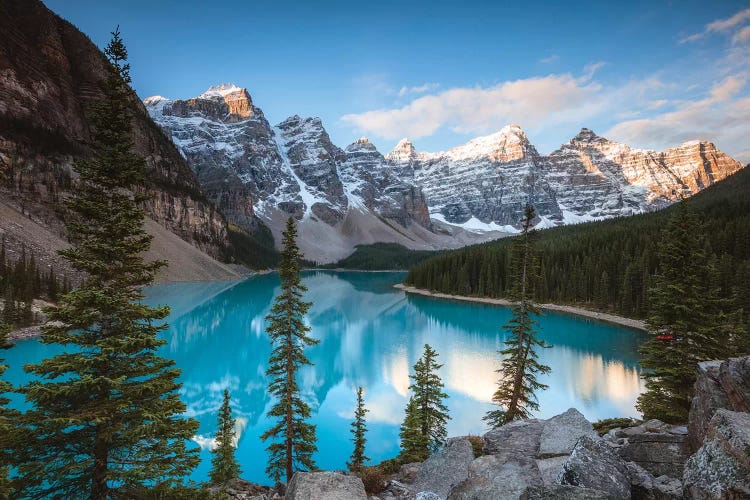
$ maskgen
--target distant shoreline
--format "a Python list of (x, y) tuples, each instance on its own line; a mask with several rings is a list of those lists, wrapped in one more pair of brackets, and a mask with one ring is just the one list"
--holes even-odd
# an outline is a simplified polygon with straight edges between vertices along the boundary
[[(578, 316), (601, 321), (642, 331), (646, 331), (645, 321), (628, 318), (612, 314), (592, 311), (578, 307), (554, 304), (539, 304), (539, 308)], [(513, 306), (512, 302), (505, 299), (500, 299), (455, 295), (433, 292), (427, 290), (409, 286), (402, 284), (397, 284), (393, 287), (408, 293), (442, 299), (455, 300), (505, 306)]]

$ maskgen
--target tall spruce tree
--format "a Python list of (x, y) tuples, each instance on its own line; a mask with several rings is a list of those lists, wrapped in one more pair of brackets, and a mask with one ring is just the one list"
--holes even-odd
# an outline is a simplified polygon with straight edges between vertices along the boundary
[(310, 329), (304, 322), (304, 317), (312, 304), (302, 300), (306, 288), (301, 282), (299, 267), (301, 255), (296, 243), (297, 229), (294, 219), (290, 216), (282, 236), (283, 249), (280, 261), (281, 292), (275, 299), (270, 313), (266, 318), (268, 322), (267, 331), (273, 346), (267, 373), (271, 378), (268, 390), (277, 400), (268, 413), (269, 417), (277, 419), (277, 423), (262, 435), (261, 439), (273, 441), (268, 447), (269, 459), (266, 472), (278, 481), (284, 472), (288, 483), (295, 470), (310, 470), (316, 468), (312, 456), (317, 449), (315, 426), (307, 422), (311, 413), (309, 405), (302, 399), (297, 379), (297, 372), (300, 366), (312, 364), (305, 355), (304, 348), (320, 342), (307, 335)]
[[(443, 402), (448, 396), (443, 390), (444, 385), (437, 371), (444, 365), (437, 363), (438, 354), (429, 344), (425, 344), (423, 354), (414, 366), (414, 373), (410, 375), (411, 381), (409, 388), (412, 392), (417, 421), (421, 439), (416, 441), (426, 448), (421, 453), (428, 455), (432, 451), (436, 451), (444, 442), (447, 435), (446, 424), (449, 419), (448, 408)], [(407, 407), (407, 419), (409, 416)]]
[(427, 437), (422, 431), (422, 423), (415, 397), (411, 396), (405, 410), (405, 417), (400, 429), (400, 437), (401, 445), (400, 460), (404, 463), (421, 462), (425, 460), (429, 457), (429, 441)]
[(370, 411), (364, 406), (363, 387), (358, 387), (357, 392), (357, 402), (354, 415), (354, 420), (351, 424), (352, 441), (354, 445), (353, 451), (347, 466), (349, 470), (355, 472), (361, 470), (365, 463), (370, 460), (365, 454), (366, 437), (365, 436), (367, 430), (366, 425), (366, 413)]
[(240, 467), (235, 457), (235, 420), (232, 415), (232, 411), (230, 405), (230, 393), (226, 388), (224, 392), (223, 402), (219, 410), (218, 421), (218, 428), (216, 438), (216, 446), (212, 451), (213, 455), (212, 460), (212, 467), (210, 473), (211, 482), (217, 484), (222, 484), (239, 477), (240, 473)]
[(65, 259), (88, 277), (81, 287), (63, 296), (58, 306), (49, 311), (50, 321), (42, 329), (41, 343), (66, 346), (63, 352), (24, 368), (36, 378), (22, 389), (32, 407), (24, 419), (37, 438), (31, 444), (28, 459), (18, 470), (30, 482), (35, 497), (95, 499), (137, 497), (147, 489), (164, 492), (181, 486), (183, 479), (198, 463), (197, 449), (188, 449), (187, 444), (198, 429), (197, 421), (183, 417), (186, 408), (179, 396), (178, 370), (172, 361), (157, 356), (157, 349), (165, 343), (156, 334), (167, 326), (154, 324), (168, 315), (168, 307), (153, 308), (143, 304), (141, 287), (150, 284), (163, 262), (145, 262), (143, 257), (152, 239), (143, 229), (144, 212), (140, 205), (145, 163), (134, 151), (131, 135), (132, 95), (126, 49), (117, 29), (105, 50), (110, 63), (108, 77), (92, 114), (91, 156), (74, 164), (79, 180), (69, 201), (70, 217), (66, 224), (74, 246), (61, 252)]
[(496, 427), (515, 420), (529, 418), (532, 411), (539, 409), (535, 392), (548, 388), (537, 380), (537, 375), (549, 373), (551, 368), (538, 362), (536, 348), (551, 347), (536, 336), (535, 328), (537, 323), (533, 316), (539, 315), (539, 311), (533, 300), (533, 284), (537, 278), (538, 262), (534, 247), (536, 232), (531, 225), (535, 215), (533, 207), (527, 205), (524, 215), (521, 234), (515, 238), (511, 256), (511, 271), (512, 287), (509, 296), (514, 302), (511, 319), (504, 327), (508, 331), (509, 335), (505, 342), (505, 348), (499, 352), (504, 357), (499, 371), (500, 377), (497, 390), (493, 396), (493, 401), (500, 409), (489, 411), (483, 419)]
[(646, 369), (642, 375), (646, 382), (646, 391), (638, 399), (637, 408), (648, 418), (656, 418), (669, 422), (687, 422), (696, 374), (696, 366), (699, 361), (724, 358), (731, 354), (732, 318), (721, 311), (725, 303), (718, 295), (718, 290), (711, 285), (711, 277), (714, 272), (705, 250), (705, 234), (700, 221), (685, 203), (681, 202), (661, 237), (658, 254), (658, 272), (649, 296), (651, 304), (647, 325), (651, 338), (641, 347), (641, 365)]

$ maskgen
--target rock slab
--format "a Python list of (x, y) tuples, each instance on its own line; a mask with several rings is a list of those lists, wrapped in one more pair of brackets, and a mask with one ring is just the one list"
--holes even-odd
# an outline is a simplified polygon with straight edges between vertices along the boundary
[(418, 493), (423, 492), (432, 492), (441, 500), (446, 499), (453, 488), (467, 479), (470, 464), (474, 461), (473, 447), (467, 438), (453, 438), (446, 442), (442, 449), (425, 461), (420, 468), (413, 486), (413, 490)]
[(545, 421), (541, 432), (538, 453), (539, 458), (546, 458), (563, 455), (569, 455), (572, 451), (578, 441), (582, 436), (598, 437), (591, 424), (576, 408), (571, 408), (559, 415), (553, 417)]
[(470, 465), (467, 480), (453, 490), (448, 500), (515, 499), (525, 498), (528, 489), (535, 487), (540, 488), (544, 486), (534, 459), (518, 453), (510, 452), (505, 452), (498, 455), (488, 455), (477, 458)]
[(631, 496), (630, 474), (627, 467), (614, 450), (602, 440), (584, 436), (577, 443), (570, 456), (564, 464), (558, 480), (558, 484), (575, 486), (603, 491), (612, 499), (630, 500)]
[(736, 412), (724, 409), (718, 409), (711, 420), (703, 446), (686, 462), (683, 478), (683, 492), (686, 498), (699, 499), (735, 499), (750, 498), (750, 413)]
[(362, 482), (357, 476), (335, 472), (327, 471), (323, 472), (299, 472), (295, 473), (287, 488), (285, 500), (366, 500), (367, 496)]
[(530, 456), (535, 456), (539, 448), (541, 435), (544, 427), (544, 421), (536, 419), (530, 419), (515, 421), (492, 430), (484, 435), (484, 454), (489, 455), (507, 451), (511, 451)]
[(634, 462), (629, 462), (626, 464), (630, 474), (631, 482), (631, 498), (634, 500), (680, 500), (683, 498), (682, 491), (682, 483), (677, 479), (671, 478), (667, 476), (660, 476), (656, 478), (647, 471)]

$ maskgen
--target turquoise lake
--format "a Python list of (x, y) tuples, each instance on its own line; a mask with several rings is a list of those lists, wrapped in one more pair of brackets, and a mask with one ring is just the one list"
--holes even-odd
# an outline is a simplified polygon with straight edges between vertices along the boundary
[[(449, 436), (484, 433), (487, 429), (482, 421), (494, 389), (500, 360), (497, 351), (505, 340), (502, 326), (509, 317), (509, 308), (407, 295), (392, 286), (402, 281), (406, 273), (312, 272), (304, 273), (304, 282), (309, 289), (306, 299), (315, 302), (307, 318), (320, 344), (306, 351), (314, 365), (300, 370), (300, 386), (313, 409), (318, 438), (317, 466), (324, 469), (342, 469), (351, 452), (349, 424), (353, 414), (356, 386), (364, 386), (368, 417), (367, 454), (375, 463), (398, 454), (398, 429), (407, 400), (408, 374), (427, 342), (438, 351), (450, 409)], [(216, 426), (216, 416), (225, 387), (232, 392), (232, 405), (241, 433), (237, 454), (242, 466), (242, 478), (268, 484), (265, 474), (266, 446), (258, 437), (270, 426), (265, 414), (270, 405), (265, 370), (270, 350), (264, 318), (279, 287), (278, 276), (272, 273), (237, 282), (186, 283), (152, 286), (147, 291), (148, 303), (172, 306), (161, 355), (174, 359), (182, 370), (183, 396), (189, 415), (200, 421), (200, 433), (196, 438), (203, 460), (192, 479), (206, 480), (210, 464), (209, 443)], [(576, 406), (591, 421), (614, 416), (638, 416), (634, 403), (643, 388), (636, 351), (644, 335), (633, 330), (570, 315), (547, 312), (538, 319), (542, 337), (555, 347), (540, 352), (540, 361), (552, 367), (552, 373), (541, 380), (550, 387), (539, 395), (540, 417), (549, 417)], [(4, 354), (10, 367), (5, 376), (16, 385), (29, 380), (20, 366), (47, 357), (61, 350), (26, 340)]]

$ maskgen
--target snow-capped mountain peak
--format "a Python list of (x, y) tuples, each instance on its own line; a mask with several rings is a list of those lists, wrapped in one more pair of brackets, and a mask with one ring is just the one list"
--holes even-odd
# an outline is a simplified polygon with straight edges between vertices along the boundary
[(535, 150), (530, 144), (524, 131), (517, 125), (506, 125), (499, 131), (493, 134), (476, 138), (463, 145), (454, 148), (444, 153), (455, 160), (463, 160), (482, 157), (497, 161), (509, 162), (523, 158), (532, 151), (536, 154)]
[(223, 98), (228, 95), (240, 92), (247, 92), (246, 89), (238, 87), (234, 84), (230, 83), (223, 83), (217, 85), (211, 86), (204, 92), (198, 96), (198, 98), (207, 99), (219, 98)]
[(412, 142), (407, 138), (402, 138), (391, 152), (386, 155), (386, 158), (391, 161), (400, 162), (407, 162), (412, 159), (416, 158), (417, 154), (416, 150)]
[(357, 151), (368, 152), (377, 152), (377, 149), (374, 144), (371, 143), (368, 138), (364, 137), (356, 140), (351, 144), (345, 148), (345, 152), (349, 153)]

